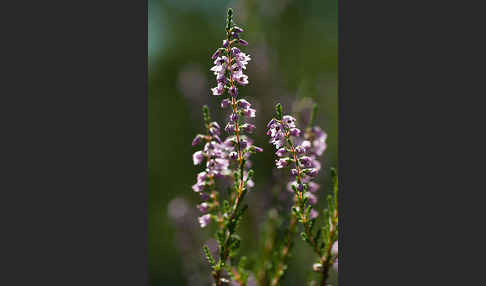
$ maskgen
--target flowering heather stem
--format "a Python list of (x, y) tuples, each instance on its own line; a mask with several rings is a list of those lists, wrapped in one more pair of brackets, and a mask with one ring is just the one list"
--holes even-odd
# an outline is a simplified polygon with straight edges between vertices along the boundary
[[(221, 144), (225, 159), (230, 159), (225, 166), (225, 175), (234, 177), (234, 191), (230, 195), (229, 201), (225, 200), (221, 206), (221, 212), (216, 217), (219, 224), (219, 230), (216, 235), (219, 247), (219, 261), (213, 265), (213, 277), (217, 286), (221, 285), (228, 279), (222, 278), (224, 269), (235, 281), (240, 280), (245, 283), (247, 275), (243, 275), (244, 270), (239, 267), (236, 271), (231, 266), (226, 264), (227, 258), (233, 258), (239, 246), (240, 238), (235, 234), (238, 222), (247, 206), (242, 204), (248, 189), (254, 185), (252, 180), (253, 172), (250, 168), (250, 154), (263, 151), (262, 148), (253, 145), (251, 140), (248, 136), (241, 134), (244, 132), (251, 133), (255, 127), (253, 124), (243, 122), (243, 117), (255, 117), (256, 110), (251, 108), (251, 104), (244, 99), (237, 100), (238, 92), (237, 84), (242, 85), (248, 85), (248, 76), (242, 73), (251, 58), (234, 46), (235, 42), (247, 46), (247, 42), (241, 39), (239, 35), (243, 30), (232, 23), (233, 12), (230, 8), (227, 15), (226, 36), (222, 48), (218, 48), (212, 57), (215, 65), (210, 69), (216, 75), (217, 86), (211, 89), (213, 95), (219, 96), (228, 91), (229, 98), (221, 101), (221, 108), (231, 105), (231, 113), (229, 121), (224, 129), (230, 136)], [(230, 163), (236, 161), (235, 165)]]
[[(319, 258), (319, 263), (313, 264), (313, 269), (322, 274), (321, 284), (325, 285), (328, 276), (329, 268), (337, 262), (338, 215), (337, 206), (337, 174), (331, 169), (334, 182), (334, 197), (328, 196), (328, 208), (324, 212), (325, 225), (314, 235), (313, 231), (318, 213), (312, 208), (317, 202), (317, 197), (313, 194), (320, 186), (312, 181), (322, 167), (317, 158), (325, 151), (327, 135), (317, 126), (312, 127), (317, 107), (313, 107), (310, 123), (305, 132), (304, 138), (300, 138), (301, 132), (296, 126), (294, 116), (283, 115), (281, 104), (276, 105), (276, 116), (266, 125), (269, 129), (267, 133), (271, 138), (270, 143), (274, 144), (277, 150), (276, 155), (281, 158), (276, 161), (276, 168), (283, 168), (290, 164), (294, 164), (295, 168), (291, 169), (290, 174), (297, 179), (289, 184), (295, 195), (295, 204), (292, 210), (293, 215), (303, 225), (302, 239), (308, 243)], [(271, 285), (276, 285), (277, 281)]]
[[(299, 218), (302, 223), (304, 227), (305, 232), (313, 248), (317, 255), (321, 256), (321, 251), (314, 239), (310, 229), (309, 220), (304, 212), (299, 213)], [(298, 185), (302, 184), (300, 163), (297, 154), (294, 144), (290, 136), (290, 132), (287, 130), (285, 133), (285, 137), (287, 141), (290, 146), (291, 151), (290, 151), (296, 163), (297, 175), (297, 181)], [(303, 192), (299, 191), (297, 193), (297, 205), (300, 209), (304, 209), (305, 205)]]

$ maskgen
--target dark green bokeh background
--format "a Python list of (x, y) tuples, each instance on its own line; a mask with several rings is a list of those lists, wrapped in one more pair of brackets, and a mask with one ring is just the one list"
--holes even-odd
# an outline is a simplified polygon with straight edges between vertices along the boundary
[[(275, 149), (268, 142), (265, 132), (265, 125), (272, 118), (275, 103), (282, 102), (286, 114), (297, 109), (296, 101), (308, 97), (319, 104), (317, 122), (328, 134), (328, 147), (322, 160), (324, 170), (318, 179), (323, 186), (320, 196), (320, 208), (325, 207), (325, 197), (328, 191), (327, 178), (329, 167), (337, 164), (337, 0), (227, 1), (206, 0), (164, 1), (149, 0), (149, 75), (148, 121), (149, 131), (149, 242), (149, 269), (150, 285), (189, 285), (184, 268), (185, 260), (179, 247), (180, 237), (175, 235), (177, 226), (168, 216), (168, 205), (174, 198), (184, 198), (194, 209), (199, 197), (190, 189), (200, 168), (192, 165), (192, 153), (198, 149), (190, 145), (195, 134), (203, 131), (201, 108), (203, 104), (209, 104), (213, 117), (224, 127), (227, 113), (218, 107), (221, 98), (210, 96), (210, 88), (215, 86), (215, 78), (209, 70), (212, 65), (210, 57), (225, 37), (224, 27), (227, 7), (232, 7), (235, 12), (235, 23), (246, 30), (241, 36), (251, 44), (243, 50), (251, 55), (252, 59), (247, 68), (250, 84), (240, 89), (240, 95), (250, 101), (257, 109), (255, 144), (265, 149), (264, 153), (253, 155), (256, 187), (247, 195), (250, 208), (257, 208), (259, 197), (270, 191)], [(298, 237), (293, 258), (282, 285), (304, 285), (315, 256)], [(255, 210), (248, 214), (239, 232), (242, 234), (242, 254), (247, 254), (258, 246), (258, 232), (265, 210)], [(211, 229), (196, 231), (205, 242), (212, 233)], [(197, 227), (197, 222), (194, 218), (192, 226)], [(194, 249), (199, 250), (201, 245), (195, 245)], [(193, 253), (197, 258), (200, 253)]]

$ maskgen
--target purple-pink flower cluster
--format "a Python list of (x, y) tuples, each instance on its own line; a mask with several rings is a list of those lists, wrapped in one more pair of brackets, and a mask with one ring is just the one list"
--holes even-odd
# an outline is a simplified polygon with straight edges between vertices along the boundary
[(229, 96), (221, 101), (221, 108), (231, 108), (231, 112), (227, 123), (224, 129), (229, 135), (223, 143), (229, 152), (228, 158), (232, 161), (237, 162), (235, 171), (241, 168), (245, 168), (243, 181), (247, 181), (247, 187), (252, 187), (254, 183), (246, 178), (248, 173), (247, 169), (251, 168), (250, 154), (256, 152), (263, 152), (262, 148), (253, 145), (253, 140), (246, 135), (242, 135), (243, 132), (249, 134), (254, 131), (255, 125), (244, 120), (256, 117), (256, 111), (246, 99), (238, 99), (238, 85), (244, 86), (248, 84), (248, 76), (243, 73), (247, 65), (251, 58), (237, 47), (231, 47), (235, 44), (240, 44), (246, 47), (249, 43), (239, 37), (244, 30), (234, 25), (227, 32), (227, 39), (223, 41), (222, 47), (217, 49), (212, 56), (215, 65), (209, 70), (213, 71), (217, 81), (217, 86), (212, 89), (212, 94), (218, 96), (223, 94), (227, 90)]
[[(229, 94), (233, 97), (238, 96), (238, 91), (234, 83), (238, 83), (240, 85), (248, 85), (248, 76), (243, 73), (246, 68), (246, 66), (251, 59), (250, 56), (241, 51), (239, 48), (235, 47), (230, 48), (228, 40), (223, 40), (223, 48), (220, 48), (213, 54), (212, 59), (214, 59), (214, 66), (210, 69), (216, 77), (217, 82), (217, 86), (211, 89), (213, 95), (219, 96), (219, 95), (223, 94), (225, 89), (228, 89)], [(239, 33), (232, 32), (234, 39), (230, 43), (235, 43)], [(237, 42), (241, 44), (241, 39)], [(237, 27), (232, 28), (237, 28), (244, 31)]]
[[(296, 119), (289, 115), (284, 115), (280, 120), (275, 118), (270, 121), (267, 126), (268, 130), (266, 134), (270, 136), (270, 143), (274, 145), (277, 150), (276, 155), (280, 158), (275, 161), (276, 168), (283, 168), (291, 165), (290, 175), (292, 179), (287, 186), (288, 190), (293, 192), (294, 188), (299, 191), (304, 193), (311, 205), (315, 205), (318, 201), (316, 193), (321, 186), (311, 180), (318, 175), (321, 165), (317, 158), (323, 154), (326, 147), (326, 142), (327, 134), (322, 129), (317, 126), (311, 128), (307, 128), (305, 134), (295, 125)], [(310, 219), (316, 218), (319, 214), (313, 208), (310, 213)]]
[(227, 176), (231, 176), (236, 172), (243, 175), (238, 182), (240, 187), (238, 194), (242, 193), (242, 188), (250, 188), (255, 185), (248, 174), (251, 166), (250, 155), (255, 152), (262, 152), (262, 148), (253, 145), (253, 140), (247, 135), (254, 131), (255, 125), (244, 120), (256, 117), (256, 111), (246, 99), (238, 99), (238, 85), (244, 86), (248, 84), (248, 76), (243, 73), (251, 57), (232, 45), (238, 44), (245, 46), (249, 44), (238, 35), (244, 30), (234, 25), (227, 32), (227, 39), (223, 41), (223, 45), (212, 56), (215, 65), (210, 69), (216, 77), (217, 86), (211, 89), (213, 95), (223, 95), (227, 89), (228, 97), (221, 101), (221, 108), (231, 108), (231, 112), (224, 130), (228, 135), (224, 140), (220, 140), (221, 129), (217, 122), (206, 122), (208, 135), (197, 135), (193, 142), (193, 146), (205, 140), (203, 149), (193, 153), (193, 160), (195, 165), (201, 164), (206, 159), (206, 169), (197, 175), (197, 182), (193, 186), (193, 190), (201, 194), (202, 203), (197, 206), (203, 214), (198, 220), (201, 227), (207, 226), (212, 218), (219, 219), (211, 214), (215, 201), (215, 179)]
[(195, 192), (199, 193), (202, 201), (202, 203), (198, 205), (198, 209), (204, 214), (198, 219), (202, 228), (208, 225), (210, 221), (211, 215), (208, 213), (214, 204), (209, 201), (212, 195), (211, 193), (215, 188), (215, 179), (224, 177), (230, 173), (229, 166), (228, 149), (220, 138), (220, 125), (215, 121), (206, 123), (207, 135), (199, 134), (193, 140), (192, 145), (195, 146), (203, 142), (205, 142), (202, 150), (196, 151), (193, 155), (193, 161), (194, 165), (199, 165), (205, 161), (206, 161), (206, 167), (204, 171), (197, 174), (197, 182), (192, 187)]

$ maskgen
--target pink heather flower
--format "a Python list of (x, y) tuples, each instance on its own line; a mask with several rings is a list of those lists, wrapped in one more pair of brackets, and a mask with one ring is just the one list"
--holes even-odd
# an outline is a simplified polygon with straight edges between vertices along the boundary
[(204, 185), (199, 183), (197, 183), (193, 185), (192, 188), (194, 191), (195, 192), (200, 192), (204, 189)]
[(204, 155), (202, 151), (198, 151), (193, 154), (193, 159), (194, 165), (198, 165), (203, 161), (204, 157)]
[(286, 128), (291, 129), (289, 128), (294, 128), (296, 127), (295, 123), (296, 119), (293, 117), (289, 115), (284, 115), (282, 119), (282, 121)]
[(336, 259), (334, 264), (333, 265), (334, 270), (337, 271), (338, 271), (338, 259)]
[(220, 125), (216, 122), (214, 122), (216, 121), (212, 122), (209, 124), (210, 126), (211, 127), (219, 130), (220, 129)]
[(276, 124), (276, 120), (273, 118), (272, 118), (267, 125), (267, 128), (274, 128), (272, 127)]
[[(219, 125), (210, 125), (209, 131), (210, 135), (211, 135), (215, 136), (220, 134), (220, 129)], [(212, 123), (216, 123), (216, 124), (218, 123), (214, 122)], [(219, 141), (221, 140), (217, 140), (215, 141)]]
[(244, 30), (242, 28), (235, 26), (232, 28), (234, 32), (239, 33), (243, 32)]
[(227, 67), (227, 62), (228, 60), (226, 56), (221, 56), (223, 57), (218, 57), (214, 62), (215, 66), (213, 66), (210, 70), (214, 72), (215, 76), (216, 75), (220, 73), (224, 73)]
[(221, 102), (221, 108), (223, 108), (223, 109), (229, 106), (230, 104), (230, 100), (228, 99), (223, 99)]
[(234, 136), (230, 136), (232, 137), (228, 137), (224, 142), (224, 145), (227, 147), (232, 147), (236, 145), (236, 137)]
[(290, 170), (291, 175), (293, 176), (297, 176), (298, 174), (298, 170), (293, 168), (293, 169)]
[(296, 181), (291, 181), (289, 182), (288, 182), (287, 186), (287, 190), (290, 192), (294, 192), (292, 186), (298, 187), (296, 186), (298, 186)]
[(304, 154), (306, 151), (305, 147), (304, 147), (301, 145), (300, 145), (295, 148), (295, 149), (298, 154)]
[(237, 121), (239, 117), (238, 114), (233, 112), (234, 113), (231, 113), (230, 117), (230, 121), (235, 122)]
[(220, 95), (224, 92), (224, 85), (222, 83), (218, 83), (218, 86), (211, 89), (213, 95), (219, 96)]
[(194, 146), (200, 143), (201, 141), (204, 137), (203, 135), (199, 134), (193, 139), (192, 144), (192, 146)]
[(204, 215), (199, 217), (198, 220), (201, 227), (202, 228), (206, 227), (209, 224), (211, 216), (210, 214), (206, 214)]
[(208, 212), (210, 205), (206, 202), (204, 202), (200, 204), (196, 207), (203, 213), (207, 213), (207, 210)]
[(285, 148), (281, 148), (277, 150), (275, 154), (279, 157), (282, 157), (287, 154), (287, 150)]
[(232, 76), (235, 81), (241, 85), (247, 85), (249, 83), (248, 78), (248, 76), (244, 74), (240, 71), (235, 71)]
[(304, 189), (303, 183), (299, 185), (297, 181), (293, 180), (295, 181), (290, 181), (287, 185), (287, 190), (290, 192), (294, 192), (293, 187), (295, 187), (298, 189), (296, 190), (303, 191)]
[(197, 183), (199, 184), (203, 184), (207, 178), (208, 176), (207, 177), (207, 172), (203, 171), (201, 172), (197, 175)]
[(237, 97), (238, 92), (236, 88), (237, 87), (231, 86), (233, 87), (230, 87), (228, 91), (231, 96), (233, 97)]
[[(218, 135), (213, 135), (212, 138), (213, 140), (220, 144), (222, 143), (222, 142)], [(219, 134), (219, 131), (218, 132)]]
[(312, 167), (319, 171), (321, 168), (321, 164), (318, 160), (314, 159), (312, 161)]
[(212, 159), (207, 162), (207, 168), (209, 171), (209, 173), (216, 174), (222, 174), (227, 169), (229, 165), (229, 161), (225, 159), (217, 158), (216, 159)]
[(199, 195), (200, 193), (200, 198), (202, 201), (206, 201), (210, 199), (210, 195), (209, 194), (204, 192), (200, 192)]
[(276, 160), (276, 167), (279, 168), (283, 168), (288, 165), (287, 164), (290, 159), (291, 158), (289, 158), (287, 157), (283, 158)]
[(233, 134), (235, 130), (235, 125), (230, 123), (231, 122), (228, 122), (225, 128), (225, 131), (230, 134)]
[(255, 184), (254, 184), (253, 180), (249, 179), (248, 178), (248, 173), (249, 172), (245, 171), (244, 172), (243, 180), (247, 182), (247, 187), (250, 188), (254, 187)]
[(270, 143), (275, 145), (275, 148), (278, 149), (285, 145), (285, 138), (284, 129), (282, 128), (282, 124), (281, 124), (274, 119), (272, 119), (267, 126), (269, 129), (267, 133), (271, 138)]
[(227, 79), (225, 75), (224, 71), (220, 72), (219, 72), (214, 75), (216, 75), (217, 83), (220, 84), (225, 85), (227, 81)]
[(338, 241), (335, 241), (332, 247), (331, 251), (332, 255), (338, 255), (339, 248), (338, 247)]
[(306, 140), (302, 142), (301, 145), (301, 146), (307, 150), (308, 150), (312, 147), (312, 143), (310, 141)]
[(311, 130), (310, 134), (306, 134), (307, 140), (311, 139), (308, 137), (313, 137), (313, 139), (311, 143), (312, 149), (309, 151), (313, 154), (318, 155), (316, 156), (321, 156), (327, 147), (326, 141), (327, 137), (327, 135), (320, 127), (316, 126), (315, 126), (311, 128)]
[(244, 46), (248, 46), (248, 42), (242, 39), (239, 39), (238, 42)]
[(256, 110), (251, 108), (247, 108), (249, 109), (243, 109), (242, 111), (244, 115), (248, 117), (253, 118), (256, 116)]
[(318, 172), (318, 170), (314, 168), (309, 168), (311, 169), (304, 169), (306, 170), (306, 174), (312, 177), (313, 177), (317, 176)]
[(281, 148), (283, 145), (284, 147), (285, 139), (284, 137), (275, 137), (270, 140), (270, 143), (275, 145), (275, 148)]
[(305, 167), (311, 167), (312, 165), (312, 160), (313, 162), (312, 158), (311, 158), (307, 156), (303, 156), (299, 158), (299, 162)]
[(290, 135), (292, 136), (299, 137), (301, 133), (301, 130), (297, 128), (294, 128), (290, 129)]
[(240, 129), (245, 132), (252, 133), (255, 128), (255, 125), (254, 125), (250, 123), (246, 123), (242, 125), (241, 124)]
[(246, 109), (247, 109), (251, 107), (251, 105), (248, 101), (244, 99), (241, 99), (237, 101), (238, 104), (241, 108)]
[(237, 56), (236, 54), (235, 57), (235, 65), (240, 67), (242, 69), (246, 69), (246, 66), (251, 59), (252, 58), (248, 55), (242, 52), (238, 52)]
[(240, 49), (236, 47), (232, 47), (234, 48), (231, 48), (231, 52), (233, 56), (235, 56), (239, 54), (240, 53)]
[(326, 142), (324, 141), (327, 139), (325, 139), (327, 135), (321, 137), (317, 140), (315, 140), (313, 144), (314, 144), (315, 151), (317, 156), (321, 156), (324, 151), (326, 150), (327, 146)]
[(311, 205), (315, 205), (316, 204), (318, 200), (316, 196), (312, 193), (310, 192), (306, 192), (305, 195), (305, 197), (307, 197), (309, 201), (309, 202)]
[(215, 59), (220, 56), (221, 50), (219, 49), (215, 51), (211, 58), (214, 59)]
[(319, 214), (316, 210), (312, 209), (311, 209), (310, 213), (309, 216), (310, 214), (310, 219), (314, 219), (318, 217), (319, 215)]
[(236, 63), (231, 66), (231, 71), (232, 75), (238, 74), (243, 72), (243, 69), (246, 69), (246, 66), (242, 65), (238, 65), (240, 64)]
[(256, 152), (263, 152), (263, 149), (260, 147), (259, 147), (252, 145), (250, 149)]
[(320, 185), (314, 182), (309, 182), (308, 185), (309, 192), (310, 191), (314, 193), (320, 188)]
[(246, 148), (248, 146), (248, 142), (245, 140), (240, 138), (240, 145), (242, 149)]

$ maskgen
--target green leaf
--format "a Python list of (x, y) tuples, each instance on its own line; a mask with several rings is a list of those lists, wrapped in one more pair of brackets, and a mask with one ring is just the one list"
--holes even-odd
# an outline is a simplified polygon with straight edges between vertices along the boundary
[(214, 267), (216, 263), (210, 252), (209, 247), (206, 245), (204, 245), (203, 248), (204, 253), (206, 257), (206, 258), (211, 266)]
[(232, 23), (232, 20), (233, 12), (232, 8), (229, 8), (227, 12), (227, 23), (226, 30), (229, 31), (231, 27)]
[(283, 116), (282, 105), (279, 103), (277, 103), (276, 106), (276, 119), (281, 120), (282, 120)]
[(207, 105), (203, 105), (202, 109), (203, 115), (204, 120), (206, 124), (209, 124), (210, 120), (210, 118), (209, 109)]

